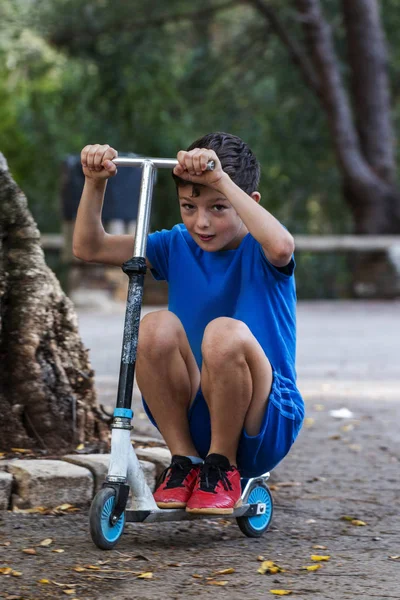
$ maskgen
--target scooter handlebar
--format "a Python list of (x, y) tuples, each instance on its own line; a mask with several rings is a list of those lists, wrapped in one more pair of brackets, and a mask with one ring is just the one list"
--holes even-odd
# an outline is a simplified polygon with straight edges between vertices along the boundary
[[(157, 168), (165, 168), (172, 169), (178, 165), (178, 160), (174, 159), (154, 158), (130, 158), (118, 157), (113, 160), (114, 164), (119, 167), (142, 167), (144, 163), (151, 163)], [(207, 163), (207, 168), (206, 170), (210, 171), (214, 170), (216, 161), (212, 160)]]

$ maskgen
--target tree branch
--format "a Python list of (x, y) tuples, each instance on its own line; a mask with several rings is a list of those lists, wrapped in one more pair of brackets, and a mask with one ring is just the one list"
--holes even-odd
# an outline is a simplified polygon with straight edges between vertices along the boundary
[[(201, 18), (239, 5), (243, 3), (243, 0), (229, 0), (224, 3), (219, 4), (195, 11), (184, 11), (180, 13), (165, 14), (156, 18), (148, 18), (141, 20), (137, 20), (131, 23), (128, 23), (129, 26), (149, 28), (154, 27), (158, 27), (170, 22), (175, 22), (188, 20), (193, 21)], [(126, 31), (126, 27), (122, 28)]]
[(319, 97), (321, 96), (321, 87), (318, 75), (308, 57), (292, 37), (290, 37), (273, 10), (264, 0), (247, 0), (249, 4), (259, 11), (265, 17), (272, 29), (278, 36), (288, 50), (292, 62), (299, 68), (305, 82), (312, 91)]
[(370, 168), (362, 155), (358, 138), (353, 119), (349, 101), (340, 73), (338, 63), (333, 45), (331, 29), (322, 12), (319, 0), (295, 0), (302, 20), (304, 30), (314, 67), (319, 75), (321, 83), (321, 99), (328, 118), (330, 128), (338, 161), (345, 175), (359, 193), (362, 189), (381, 188), (383, 183)]

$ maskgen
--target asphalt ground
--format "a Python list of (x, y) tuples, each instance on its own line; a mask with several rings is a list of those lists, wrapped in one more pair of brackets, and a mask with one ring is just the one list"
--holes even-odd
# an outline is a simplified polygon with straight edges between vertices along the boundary
[[(10, 568), (19, 575), (0, 574), (0, 598), (38, 600), (69, 597), (81, 600), (138, 600), (185, 599), (193, 596), (257, 600), (278, 597), (270, 590), (285, 590), (294, 598), (325, 600), (342, 599), (400, 599), (400, 503), (399, 362), (400, 318), (399, 303), (300, 303), (298, 313), (298, 362), (299, 384), (306, 402), (307, 420), (290, 454), (272, 473), (271, 487), (274, 498), (274, 517), (269, 531), (259, 540), (244, 537), (234, 521), (227, 519), (210, 519), (188, 522), (128, 526), (114, 551), (104, 552), (94, 547), (88, 534), (88, 515), (86, 510), (60, 516), (45, 516), (37, 514), (2, 513), (0, 523), (0, 559), (2, 568)], [(96, 370), (99, 398), (112, 407), (118, 365), (123, 319), (123, 306), (108, 313), (80, 312), (80, 329)], [(283, 570), (273, 574), (260, 574), (261, 558), (275, 562)], [(330, 411), (347, 408), (348, 418), (335, 418)], [(137, 409), (137, 428), (150, 428)], [(311, 571), (303, 568), (321, 564), (319, 570)], [(39, 545), (45, 539), (53, 540), (49, 546)], [(326, 560), (313, 560), (311, 556), (324, 556)], [(22, 552), (32, 547), (36, 554)]]

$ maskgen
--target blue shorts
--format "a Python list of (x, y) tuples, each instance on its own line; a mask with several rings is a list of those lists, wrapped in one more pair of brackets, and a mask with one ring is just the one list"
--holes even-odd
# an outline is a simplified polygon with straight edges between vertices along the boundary
[[(255, 477), (272, 470), (288, 453), (300, 430), (304, 417), (304, 403), (295, 385), (288, 379), (273, 371), (273, 381), (269, 399), (258, 435), (250, 436), (243, 428), (238, 447), (237, 458), (238, 468), (243, 478)], [(200, 457), (205, 458), (208, 452), (211, 441), (211, 427), (209, 410), (200, 388), (189, 410), (188, 417), (191, 436)], [(143, 397), (143, 406), (151, 422), (157, 427), (156, 423)]]

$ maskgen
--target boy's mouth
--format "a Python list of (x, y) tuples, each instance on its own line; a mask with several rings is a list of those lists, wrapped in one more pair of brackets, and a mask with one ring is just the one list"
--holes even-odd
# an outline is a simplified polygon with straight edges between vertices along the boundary
[(216, 236), (214, 235), (204, 235), (198, 234), (198, 237), (202, 240), (200, 241), (206, 242), (211, 240)]

